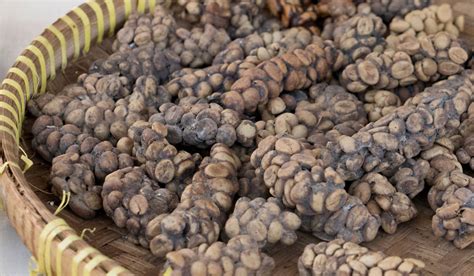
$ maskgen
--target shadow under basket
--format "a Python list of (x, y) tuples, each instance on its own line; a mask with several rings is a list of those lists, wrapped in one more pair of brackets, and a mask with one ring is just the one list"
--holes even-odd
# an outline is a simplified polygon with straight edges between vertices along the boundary
[[(146, 12), (156, 4), (154, 0), (147, 1), (137, 0), (99, 0), (84, 4), (69, 13), (50, 27), (24, 51), (10, 70), (0, 88), (0, 134), (1, 152), (0, 175), (0, 200), (13, 226), (34, 257), (39, 271), (49, 275), (126, 275), (130, 274), (145, 275), (157, 275), (162, 268), (163, 260), (152, 255), (149, 250), (129, 242), (125, 238), (125, 232), (114, 225), (113, 221), (103, 213), (93, 220), (83, 220), (75, 215), (67, 208), (55, 215), (59, 202), (50, 192), (48, 181), (50, 165), (35, 154), (31, 147), (31, 129), (34, 119), (30, 116), (25, 116), (26, 101), (36, 94), (46, 90), (51, 93), (58, 93), (65, 85), (75, 82), (80, 74), (86, 72), (93, 61), (111, 53), (111, 38), (101, 39), (112, 34), (131, 12)], [(420, 194), (416, 203), (419, 213), (414, 220), (401, 224), (395, 234), (389, 235), (381, 231), (375, 240), (363, 245), (373, 250), (380, 250), (387, 254), (420, 259), (426, 263), (425, 274), (436, 275), (472, 275), (474, 271), (474, 246), (460, 250), (444, 239), (438, 239), (432, 234), (431, 219), (433, 212), (423, 199), (427, 194)], [(275, 260), (276, 265), (274, 275), (297, 275), (297, 260), (307, 243), (318, 243), (318, 239), (309, 234), (300, 232), (296, 243), (291, 246), (277, 245), (266, 250)], [(472, 0), (435, 2), (452, 2), (455, 12), (466, 16), (466, 30), (464, 35), (473, 46), (474, 32), (474, 16), (468, 13), (474, 9)], [(29, 167), (28, 155), (34, 165)], [(80, 51), (88, 53), (77, 57)], [(82, 231), (87, 228), (94, 231)]]

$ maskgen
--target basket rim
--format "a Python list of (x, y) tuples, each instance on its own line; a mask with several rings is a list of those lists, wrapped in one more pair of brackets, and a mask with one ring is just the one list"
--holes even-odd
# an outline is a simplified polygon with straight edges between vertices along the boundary
[(79, 55), (87, 53), (92, 44), (100, 43), (107, 34), (112, 35), (116, 29), (133, 12), (144, 13), (153, 9), (158, 0), (93, 0), (82, 4), (67, 13), (45, 29), (42, 33), (25, 48), (10, 69), (1, 84), (0, 91), (0, 200), (11, 224), (33, 256), (38, 268), (34, 272), (49, 275), (74, 275), (78, 273), (86, 275), (128, 275), (132, 273), (110, 258), (104, 255), (85, 241), (62, 219), (51, 212), (36, 195), (24, 173), (32, 164), (21, 147), (20, 139), (22, 126), (26, 112), (26, 102), (35, 95), (45, 92), (48, 80), (54, 78), (59, 68), (65, 69), (68, 63), (77, 59)]

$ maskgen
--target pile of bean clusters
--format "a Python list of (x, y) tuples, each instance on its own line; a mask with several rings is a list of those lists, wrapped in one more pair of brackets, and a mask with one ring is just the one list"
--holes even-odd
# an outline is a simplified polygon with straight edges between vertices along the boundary
[(474, 179), (470, 174), (474, 168), (474, 72), (468, 68), (472, 52), (459, 36), (464, 27), (464, 17), (454, 15), (450, 5), (431, 6), (428, 0), (315, 1), (211, 0), (207, 1), (183, 0), (170, 6), (160, 5), (148, 14), (132, 14), (117, 33), (111, 55), (93, 63), (88, 71), (56, 95), (46, 93), (28, 102), (29, 112), (37, 117), (32, 128), (33, 146), (41, 157), (52, 164), (50, 180), (52, 191), (59, 197), (65, 192), (71, 192), (70, 209), (80, 217), (90, 219), (103, 212), (128, 233), (128, 240), (150, 249), (153, 254), (167, 259), (164, 270), (173, 275), (259, 275), (271, 272), (275, 262), (264, 251), (277, 242), (289, 246), (298, 240), (297, 231), (306, 231), (327, 242), (307, 246), (298, 262), (300, 275), (358, 274), (363, 275), (412, 275), (421, 273), (424, 264), (418, 260), (385, 255), (357, 245), (375, 239), (379, 232), (394, 233), (399, 225), (415, 218), (419, 212), (413, 200), (427, 190), (427, 201), (433, 210), (432, 226), (434, 235), (450, 240), (460, 249), (474, 243)]

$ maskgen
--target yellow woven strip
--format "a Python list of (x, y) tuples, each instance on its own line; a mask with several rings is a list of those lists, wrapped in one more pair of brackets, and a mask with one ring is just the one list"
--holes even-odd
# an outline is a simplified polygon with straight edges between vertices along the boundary
[(23, 174), (24, 173), (33, 165), (33, 161), (31, 159), (30, 160), (26, 154), (25, 155), (21, 155), (20, 158), (25, 164), (23, 169), (22, 170)]
[(127, 19), (131, 12), (132, 7), (132, 3), (131, 0), (124, 0), (125, 15), (125, 19)]
[(73, 235), (66, 238), (61, 242), (59, 244), (57, 248), (56, 259), (56, 274), (59, 275), (63, 275), (62, 272), (62, 256), (65, 250), (74, 242), (81, 239), (76, 235)]
[(45, 261), (46, 245), (46, 241), (51, 232), (56, 228), (67, 224), (63, 219), (57, 218), (48, 223), (43, 229), (41, 233), (39, 238), (38, 259), (39, 271), (41, 272), (45, 272)]
[(169, 266), (165, 271), (163, 274), (163, 276), (171, 276), (172, 272), (172, 268)]
[(41, 86), (40, 93), (44, 93), (46, 90), (47, 76), (46, 67), (46, 63), (45, 58), (42, 52), (35, 46), (31, 44), (26, 48), (26, 49), (30, 51), (35, 55), (36, 55), (38, 62), (39, 60), (40, 66)]
[(71, 193), (72, 192), (68, 191), (67, 192), (63, 190), (62, 195), (62, 197), (60, 205), (59, 205), (54, 213), (54, 215), (58, 215), (61, 211), (65, 209), (69, 203), (70, 199)]
[(104, 16), (102, 10), (100, 6), (97, 2), (93, 1), (92, 1), (87, 2), (87, 3), (91, 9), (95, 12), (97, 23), (97, 43), (101, 43), (103, 39), (104, 29)]
[[(19, 140), (20, 135), (19, 133), (19, 129), (15, 122), (10, 118), (4, 115), (0, 115), (0, 122), (8, 124), (12, 129), (15, 135), (16, 140)], [(0, 104), (0, 108), (5, 107), (3, 106), (8, 104), (3, 102), (1, 103)]]
[(6, 162), (1, 165), (0, 166), (0, 175), (2, 175), (7, 167), (11, 166), (20, 169), (20, 166), (17, 164), (11, 161), (8, 161)]
[(17, 58), (17, 61), (19, 61), (27, 65), (31, 72), (32, 72), (33, 78), (33, 86), (31, 90), (26, 90), (26, 99), (29, 100), (31, 96), (31, 95), (35, 93), (39, 84), (38, 75), (36, 68), (36, 67), (30, 58), (27, 57), (22, 55)]
[(31, 256), (28, 264), (29, 274), (31, 276), (37, 276), (41, 275), (40, 271), (39, 271), (36, 259), (35, 260), (34, 256)]
[(98, 252), (95, 248), (91, 247), (87, 247), (78, 252), (77, 253), (74, 257), (73, 259), (72, 266), (72, 271), (71, 275), (73, 276), (77, 276), (79, 265), (86, 257), (95, 252)]
[(126, 269), (120, 266), (117, 266), (115, 267), (110, 271), (105, 275), (107, 276), (118, 276), (119, 274), (127, 271)]
[(4, 108), (10, 112), (13, 116), (15, 121), (17, 124), (18, 126), (19, 124), (19, 117), (16, 110), (9, 104), (3, 103), (2, 108)]
[[(8, 73), (12, 73), (16, 75), (22, 79), (25, 87), (25, 91), (27, 91), (27, 95), (31, 94), (30, 93), (30, 83), (29, 79), (26, 74), (26, 73), (22, 71), (19, 68), (13, 67), (9, 69)], [(22, 89), (18, 90), (18, 91), (22, 97), (21, 99), (22, 101), (25, 95)], [(25, 99), (28, 100), (29, 100), (29, 98)]]
[(108, 11), (109, 17), (109, 36), (111, 36), (114, 34), (115, 30), (116, 20), (115, 5), (113, 0), (105, 0), (105, 3)]
[(9, 134), (15, 141), (17, 145), (19, 145), (19, 141), (20, 140), (16, 139), (15, 133), (11, 130), (12, 129), (5, 126), (1, 125), (0, 125), (0, 132), (4, 131), (4, 132)]
[[(21, 117), (22, 108), (18, 99), (13, 93), (7, 90), (0, 90), (0, 96), (4, 96), (12, 100), (16, 106), (17, 110), (18, 111), (14, 111), (16, 115), (15, 115), (17, 119), (17, 122), (19, 122), (19, 118)], [(4, 108), (8, 109), (10, 108), (13, 109), (12, 105)]]
[(84, 41), (84, 45), (83, 52), (86, 53), (89, 51), (91, 42), (91, 29), (90, 20), (86, 13), (83, 11), (81, 7), (76, 7), (73, 11), (81, 20), (83, 25)]
[(149, 0), (149, 12), (152, 13), (153, 13), (156, 5), (156, 0)]
[(54, 79), (56, 75), (55, 58), (55, 53), (52, 45), (44, 36), (40, 36), (36, 38), (35, 41), (37, 41), (47, 50), (49, 59), (50, 71), (50, 79)]
[(138, 2), (137, 9), (140, 14), (143, 14), (145, 11), (146, 4), (146, 0), (138, 0)]
[[(23, 90), (18, 82), (17, 82), (12, 79), (6, 79), (1, 83), (3, 84), (7, 84), (13, 87), (18, 93), (16, 96), (15, 94), (13, 94), (13, 98), (16, 99), (15, 103), (17, 106), (18, 108), (18, 100), (17, 95), (21, 98), (20, 99), (19, 103), (20, 103), (20, 115), (22, 116), (25, 110), (25, 105), (24, 94)], [(2, 94), (4, 94), (3, 91), (8, 91), (6, 90), (2, 90)], [(6, 93), (5, 96), (7, 96)]]
[(67, 46), (66, 41), (64, 36), (53, 24), (46, 28), (53, 33), (56, 36), (60, 43), (61, 53), (61, 69), (64, 71), (67, 65)]
[(57, 235), (61, 232), (72, 229), (67, 225), (61, 225), (52, 230), (48, 236), (46, 240), (46, 244), (45, 246), (46, 250), (45, 254), (47, 255), (45, 257), (46, 275), (52, 275), (51, 255), (51, 246), (52, 242)]
[(89, 262), (87, 264), (84, 269), (84, 271), (83, 275), (86, 276), (90, 276), (93, 270), (102, 262), (106, 260), (108, 260), (108, 258), (103, 255), (97, 255)]
[(80, 53), (80, 40), (78, 28), (75, 22), (67, 15), (64, 16), (60, 19), (67, 24), (71, 30), (73, 35), (74, 51), (73, 59), (77, 59), (79, 57)]

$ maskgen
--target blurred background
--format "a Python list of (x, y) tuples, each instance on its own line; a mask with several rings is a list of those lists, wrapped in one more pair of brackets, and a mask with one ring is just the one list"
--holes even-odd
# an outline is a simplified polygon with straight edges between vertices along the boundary
[[(17, 57), (27, 45), (49, 25), (73, 8), (86, 0), (0, 0), (0, 82), (5, 77), (6, 73)], [(29, 275), (28, 264), (31, 256), (28, 250), (24, 246), (15, 231), (10, 225), (4, 212), (0, 210), (0, 276), (4, 276)]]

